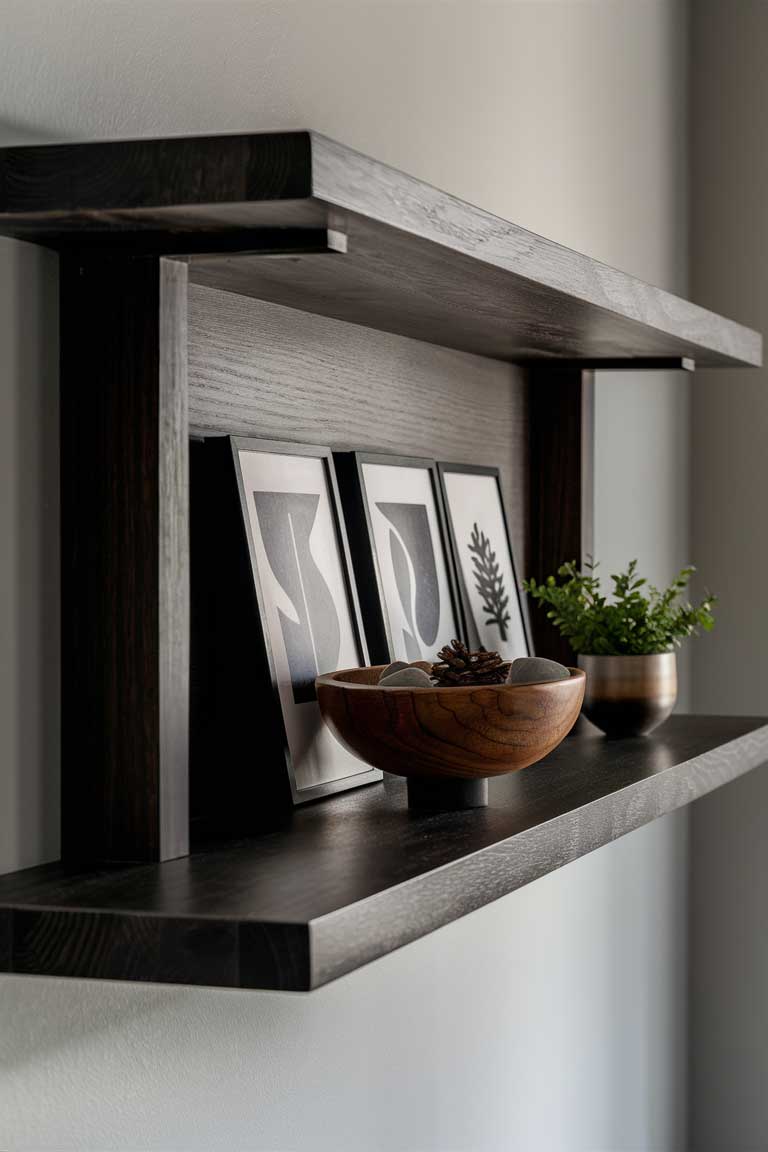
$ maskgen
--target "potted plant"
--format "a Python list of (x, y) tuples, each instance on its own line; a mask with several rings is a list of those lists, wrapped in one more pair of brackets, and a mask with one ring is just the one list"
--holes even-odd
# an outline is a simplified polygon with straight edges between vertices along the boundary
[(613, 593), (610, 598), (602, 593), (596, 565), (590, 562), (582, 572), (573, 561), (560, 567), (557, 578), (551, 575), (541, 584), (530, 578), (523, 586), (532, 598), (548, 609), (547, 615), (574, 650), (588, 678), (583, 708), (586, 717), (609, 736), (645, 735), (664, 721), (673, 709), (677, 694), (676, 650), (685, 639), (701, 630), (711, 631), (714, 621), (712, 610), (716, 598), (708, 593), (697, 606), (680, 600), (695, 569), (684, 568), (666, 590), (660, 591), (637, 575), (637, 561), (633, 560), (624, 573), (612, 575)]

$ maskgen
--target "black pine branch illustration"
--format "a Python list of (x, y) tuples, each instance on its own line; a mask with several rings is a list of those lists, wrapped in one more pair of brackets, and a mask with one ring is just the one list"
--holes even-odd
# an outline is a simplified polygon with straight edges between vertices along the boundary
[(511, 617), (507, 609), (509, 598), (506, 592), (495, 553), (488, 538), (475, 522), (468, 547), (471, 554), (474, 571), (475, 586), (482, 599), (488, 624), (494, 624), (499, 628), (501, 641), (507, 641), (507, 625)]

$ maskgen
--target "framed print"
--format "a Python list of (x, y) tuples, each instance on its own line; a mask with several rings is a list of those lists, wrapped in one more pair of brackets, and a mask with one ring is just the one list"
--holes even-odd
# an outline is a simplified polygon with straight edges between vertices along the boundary
[(517, 578), (502, 496), (498, 469), (460, 464), (438, 463), (438, 469), (443, 493), (456, 572), (470, 648), (498, 651), (505, 660), (530, 655), (528, 630)]
[(325, 448), (233, 437), (230, 442), (248, 545), (252, 578), (269, 672), (273, 706), (277, 706), (282, 722), (285, 763), (294, 804), (382, 778), (380, 774), (345, 750), (323, 724), (315, 697), (315, 676), (334, 669), (367, 665), (368, 661), (350, 569), (346, 538), (338, 507), (338, 494), (331, 451)]
[(350, 535), (367, 636), (374, 662), (433, 660), (441, 646), (463, 635), (450, 558), (436, 466), (432, 460), (357, 452), (338, 457), (344, 505)]

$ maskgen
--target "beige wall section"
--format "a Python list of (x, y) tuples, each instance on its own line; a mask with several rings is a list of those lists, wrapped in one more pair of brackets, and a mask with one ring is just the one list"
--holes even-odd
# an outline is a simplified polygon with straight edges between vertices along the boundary
[[(764, 769), (695, 804), (692, 815), (691, 1028), (692, 1146), (699, 1152), (748, 1152), (765, 1147), (768, 1136), (768, 1047), (765, 1040), (768, 1009), (767, 835), (768, 773)], [(768, 5), (760, 0), (701, 0), (693, 6), (691, 96), (695, 109), (692, 156), (692, 288), (695, 299), (768, 333), (768, 161), (765, 148), (765, 125), (768, 102)], [(765, 605), (768, 541), (766, 446), (768, 442), (768, 371), (703, 374), (692, 409), (693, 542), (702, 573), (719, 595), (718, 625), (694, 667), (694, 704), (700, 711), (768, 715), (768, 616)]]
[[(620, 1149), (680, 1150), (684, 1141), (685, 816), (663, 820), (307, 998), (0, 978), (0, 1146), (10, 1149), (222, 1149), (381, 1152), (616, 1152)], [(685, 289), (685, 25), (678, 0), (569, 0), (352, 3), (164, 0), (106, 4), (93, 0), (3, 0), (0, 75), (2, 142), (312, 126), (500, 214), (671, 289)], [(686, 383), (672, 376), (651, 381), (617, 376), (598, 382), (596, 540), (608, 570), (634, 555), (660, 581), (688, 558), (685, 537)], [(2, 341), (1, 404), (24, 415), (17, 434), (0, 427), (3, 444), (34, 440), (53, 411), (53, 391), (28, 393), (28, 376)], [(15, 296), (13, 261), (41, 279), (43, 298), (52, 290), (45, 259), (19, 246), (2, 248), (3, 328), (13, 345), (29, 327)], [(15, 793), (28, 774), (47, 779), (36, 716), (28, 713), (1, 765), (3, 795)], [(50, 571), (43, 556), (17, 538), (15, 503), (2, 508), (3, 580), (31, 588)], [(29, 683), (39, 684), (56, 659), (54, 632), (32, 613), (43, 647), (31, 650)], [(31, 354), (47, 357), (56, 342), (53, 319), (32, 330)], [(0, 663), (15, 686), (19, 641), (2, 633)], [(0, 839), (11, 867), (16, 811), (0, 809)], [(17, 488), (32, 473), (19, 450), (0, 464)], [(50, 524), (38, 499), (30, 529), (38, 542)], [(57, 602), (52, 588), (33, 599), (52, 620)], [(55, 733), (55, 708), (38, 689), (37, 704)], [(51, 831), (40, 842), (43, 854), (56, 852)]]
[(498, 214), (646, 279), (671, 287), (682, 271), (670, 272), (670, 255), (679, 244), (684, 197), (684, 141), (681, 136), (683, 5), (675, 0), (295, 0), (141, 0), (107, 5), (100, 0), (3, 0), (0, 90), (4, 142), (278, 129), (315, 129)]

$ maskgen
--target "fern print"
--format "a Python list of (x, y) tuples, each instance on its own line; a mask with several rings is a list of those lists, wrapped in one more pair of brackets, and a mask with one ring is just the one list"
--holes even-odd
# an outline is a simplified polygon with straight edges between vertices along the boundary
[(488, 538), (475, 522), (468, 547), (472, 557), (475, 586), (483, 602), (484, 610), (487, 617), (486, 624), (498, 626), (501, 641), (507, 641), (507, 626), (510, 620), (510, 615), (507, 609), (509, 601), (495, 553)]

